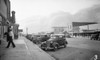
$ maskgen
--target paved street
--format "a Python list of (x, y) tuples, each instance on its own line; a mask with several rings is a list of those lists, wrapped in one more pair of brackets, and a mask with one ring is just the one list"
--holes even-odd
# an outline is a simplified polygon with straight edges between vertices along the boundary
[(48, 53), (57, 59), (62, 60), (92, 60), (92, 59), (94, 55), (98, 55), (98, 60), (100, 59), (100, 46), (99, 48), (100, 44), (100, 41), (91, 40), (88, 38), (78, 37), (80, 38), (67, 38), (68, 43), (69, 43), (66, 48), (62, 48), (54, 52), (55, 51), (47, 51)]
[(100, 51), (100, 46), (99, 48), (100, 44), (100, 41), (92, 40), (91, 40), (88, 38), (78, 37), (80, 38), (70, 38), (72, 39), (68, 38), (67, 39), (69, 43), (68, 46), (71, 47), (81, 48), (93, 50), (98, 51)]
[(48, 54), (42, 50), (36, 45), (31, 42), (25, 38), (23, 37), (19, 38), (18, 40), (14, 40), (14, 41), (16, 45), (16, 46), (14, 49), (11, 45), (10, 48), (5, 48), (7, 44), (7, 42), (3, 40), (1, 45), (0, 46), (0, 60), (53, 60), (55, 59)]

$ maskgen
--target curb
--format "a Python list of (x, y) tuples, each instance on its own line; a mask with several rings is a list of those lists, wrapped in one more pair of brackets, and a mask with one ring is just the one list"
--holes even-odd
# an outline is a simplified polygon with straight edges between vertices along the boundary
[[(26, 42), (29, 41), (31, 43), (36, 46), (37, 49), (45, 54), (49, 57), (52, 59), (50, 60), (56, 60), (56, 59), (44, 51), (35, 44), (31, 42), (31, 41), (24, 37), (24, 41)], [(25, 44), (28, 45), (27, 43)], [(27, 40), (27, 41), (26, 41), (26, 40)]]

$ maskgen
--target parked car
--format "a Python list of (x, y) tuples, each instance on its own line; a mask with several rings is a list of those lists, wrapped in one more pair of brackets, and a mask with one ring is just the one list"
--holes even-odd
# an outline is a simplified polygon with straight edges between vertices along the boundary
[(40, 39), (41, 43), (42, 42), (46, 41), (51, 38), (47, 35), (42, 35)]
[(41, 44), (41, 48), (45, 50), (52, 49), (55, 51), (56, 50), (60, 48), (61, 47), (66, 47), (66, 46), (68, 43), (65, 37), (63, 36), (61, 36), (57, 35), (59, 36), (56, 35), (54, 36), (53, 36), (48, 40), (46, 41)]
[(90, 38), (90, 40), (99, 40), (100, 36), (99, 37), (100, 34), (92, 34)]
[(26, 38), (30, 40), (31, 42), (32, 38), (32, 36), (33, 35), (30, 34), (26, 35)]
[(54, 41), (58, 43), (58, 48), (63, 47), (61, 46), (66, 47), (66, 43), (67, 45), (68, 43), (65, 37), (61, 37), (57, 39)]

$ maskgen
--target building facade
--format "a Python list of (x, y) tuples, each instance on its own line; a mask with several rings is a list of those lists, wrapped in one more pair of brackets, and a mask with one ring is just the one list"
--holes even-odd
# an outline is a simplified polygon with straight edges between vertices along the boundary
[(18, 28), (19, 26), (20, 25), (16, 24), (15, 19), (15, 11), (12, 11), (12, 17), (11, 14), (11, 10), (10, 1), (8, 0), (0, 0), (0, 37), (3, 37), (4, 35), (4, 33), (8, 31), (8, 26), (13, 26), (14, 28), (13, 27), (14, 35), (17, 34), (19, 33), (17, 32), (16, 34), (16, 29), (18, 32)]
[(53, 27), (53, 31), (55, 34), (59, 34), (64, 32), (65, 30), (66, 32), (66, 27)]
[(10, 1), (8, 0), (0, 0), (0, 37), (3, 37), (4, 32), (8, 31), (7, 30), (7, 25), (6, 24), (8, 23), (6, 23), (8, 19), (10, 16)]

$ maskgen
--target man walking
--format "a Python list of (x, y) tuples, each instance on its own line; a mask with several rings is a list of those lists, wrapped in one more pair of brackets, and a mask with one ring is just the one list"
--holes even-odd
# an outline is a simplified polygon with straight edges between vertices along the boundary
[(8, 28), (8, 32), (5, 33), (6, 37), (7, 35), (7, 40), (8, 44), (6, 48), (10, 48), (9, 47), (11, 43), (14, 49), (16, 47), (13, 41), (14, 40), (14, 36), (13, 32), (11, 28)]

